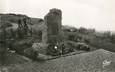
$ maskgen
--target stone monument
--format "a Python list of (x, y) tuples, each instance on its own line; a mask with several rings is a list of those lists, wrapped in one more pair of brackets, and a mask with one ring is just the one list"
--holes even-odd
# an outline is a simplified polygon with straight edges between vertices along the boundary
[(50, 43), (56, 43), (60, 41), (59, 37), (60, 38), (61, 31), (62, 21), (62, 14), (61, 10), (53, 8), (53, 9), (50, 10), (48, 14), (44, 17), (45, 23), (46, 28), (43, 33), (44, 33), (42, 39), (43, 37), (43, 42)]

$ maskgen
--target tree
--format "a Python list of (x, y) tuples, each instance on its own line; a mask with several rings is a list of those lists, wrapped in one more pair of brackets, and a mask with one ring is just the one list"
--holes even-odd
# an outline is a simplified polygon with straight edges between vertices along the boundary
[(114, 43), (115, 43), (115, 34), (112, 34), (111, 37), (111, 42)]
[(82, 27), (80, 27), (79, 30), (80, 33), (87, 34), (88, 32), (88, 30), (86, 28)]
[(4, 25), (0, 30), (0, 57), (1, 61), (0, 59), (2, 65), (6, 64), (5, 63), (6, 57), (7, 48), (6, 41), (6, 31)]

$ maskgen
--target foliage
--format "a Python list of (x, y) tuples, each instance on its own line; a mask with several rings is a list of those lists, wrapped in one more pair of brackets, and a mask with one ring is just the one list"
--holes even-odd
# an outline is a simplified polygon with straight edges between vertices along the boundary
[(4, 64), (5, 66), (5, 62), (4, 62), (6, 59), (7, 52), (6, 39), (6, 32), (5, 27), (4, 27), (0, 29), (0, 58), (3, 66)]
[(98, 32), (97, 32), (93, 29), (87, 29), (82, 27), (82, 28), (79, 29), (75, 32), (64, 31), (65, 36), (67, 36), (67, 38), (66, 39), (71, 41), (78, 42), (82, 42), (94, 47), (98, 48), (96, 49), (102, 48), (107, 50), (114, 51), (115, 53), (115, 36), (113, 33), (112, 35), (110, 31), (105, 31), (104, 33)]
[(56, 56), (61, 55), (67, 54), (68, 53), (73, 52), (72, 48), (65, 42), (60, 42), (62, 43), (52, 44), (54, 43), (49, 44), (47, 50), (46, 50), (48, 55)]

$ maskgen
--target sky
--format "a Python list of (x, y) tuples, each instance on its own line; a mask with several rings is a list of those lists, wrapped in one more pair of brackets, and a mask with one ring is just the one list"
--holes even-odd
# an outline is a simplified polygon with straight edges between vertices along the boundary
[(115, 0), (4, 0), (0, 0), (1, 1), (2, 1), (2, 3), (0, 2), (0, 13), (14, 13), (25, 14), (31, 17), (44, 18), (44, 16), (48, 13), (49, 9), (56, 8), (61, 9), (62, 11), (62, 18), (63, 16), (62, 23), (64, 25), (68, 25), (72, 26), (79, 27), (94, 28), (99, 31), (106, 31), (110, 30), (111, 31), (115, 31)]

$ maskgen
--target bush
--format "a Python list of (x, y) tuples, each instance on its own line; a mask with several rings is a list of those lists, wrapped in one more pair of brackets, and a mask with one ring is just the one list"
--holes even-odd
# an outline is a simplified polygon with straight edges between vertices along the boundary
[(49, 44), (47, 50), (47, 54), (54, 56), (63, 55), (74, 51), (74, 48), (66, 42), (60, 42), (62, 43), (54, 44)]
[(24, 56), (26, 56), (34, 60), (36, 60), (38, 55), (39, 55), (39, 53), (31, 48), (28, 48), (24, 50)]
[(46, 50), (47, 44), (43, 43), (33, 43), (32, 45), (32, 49), (33, 49), (39, 53), (44, 54), (46, 54)]
[(49, 44), (47, 48), (47, 50), (46, 50), (48, 55), (56, 56), (61, 54), (60, 51), (61, 51), (57, 45), (55, 44)]
[(89, 44), (92, 46), (93, 46), (99, 49), (101, 48), (107, 50), (114, 52), (115, 52), (115, 44), (112, 44), (112, 43), (105, 40), (102, 40), (98, 38), (95, 38), (91, 39)]

